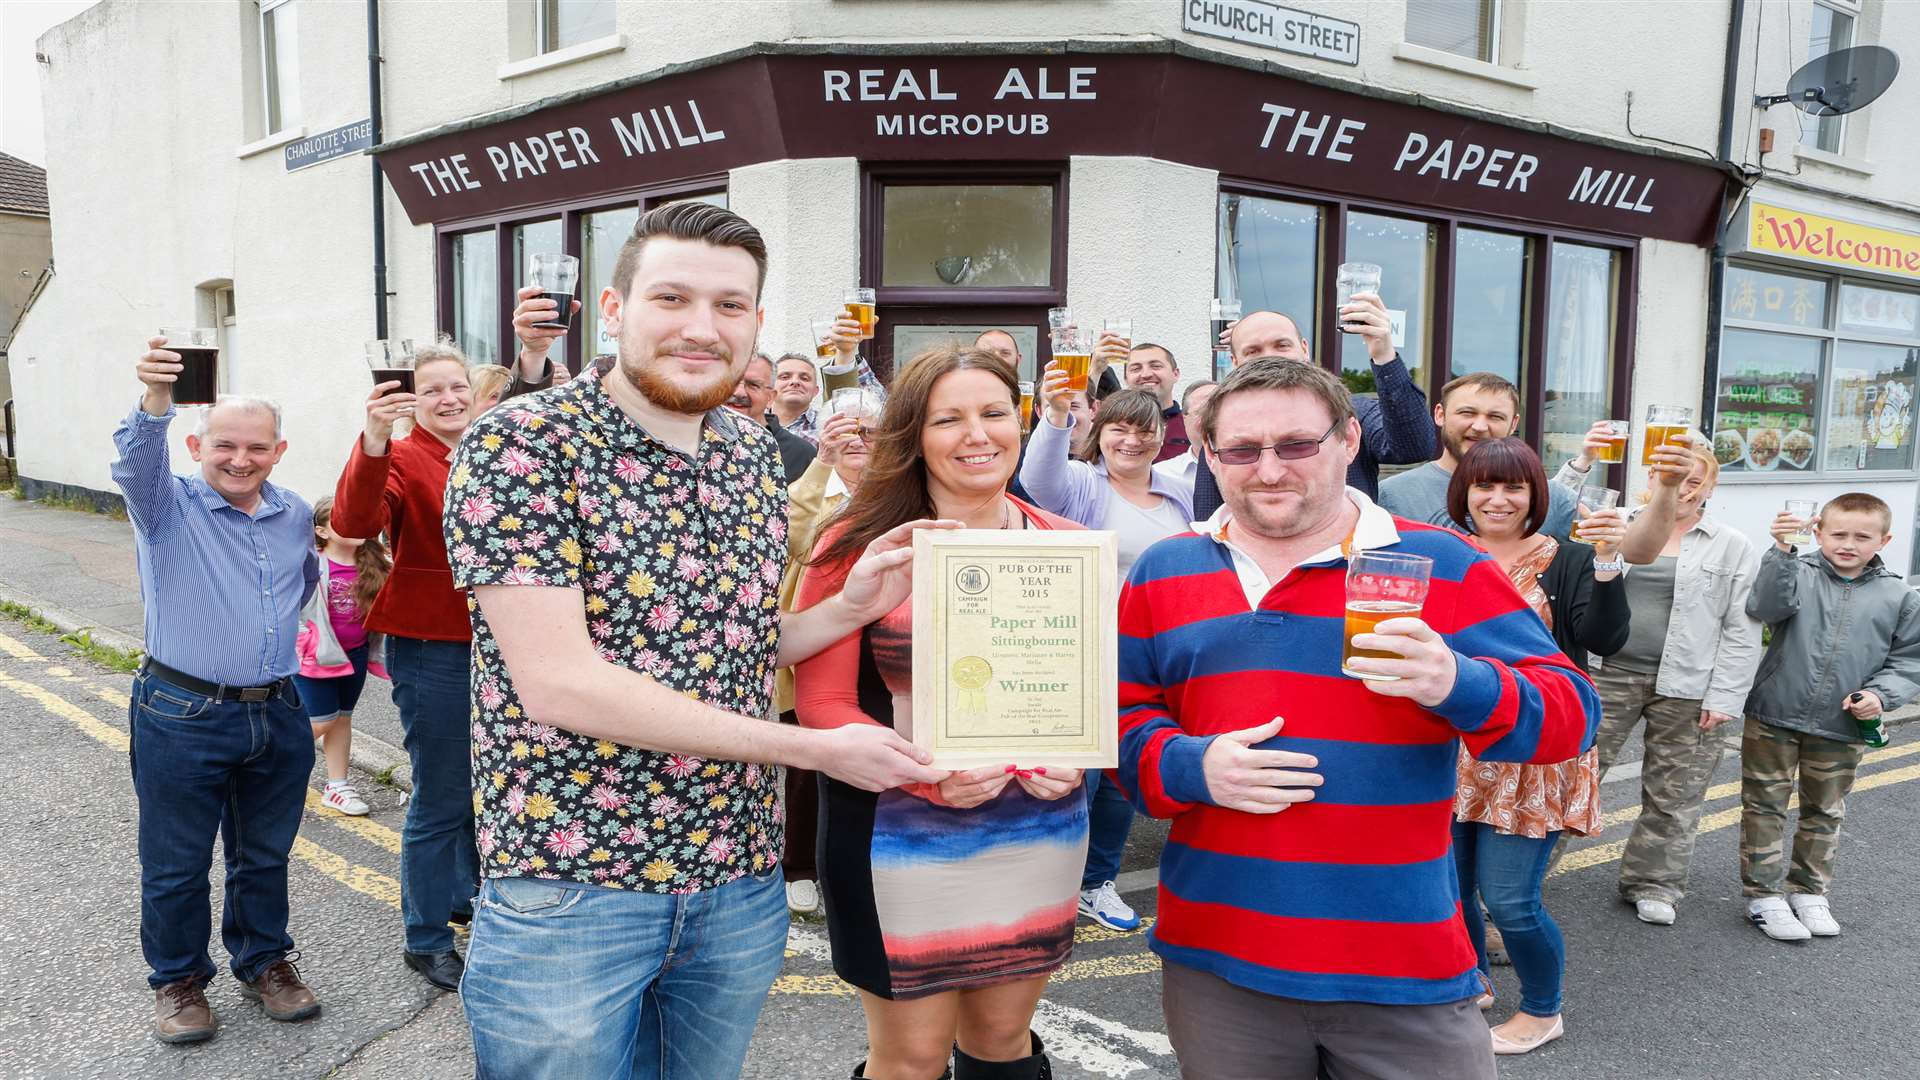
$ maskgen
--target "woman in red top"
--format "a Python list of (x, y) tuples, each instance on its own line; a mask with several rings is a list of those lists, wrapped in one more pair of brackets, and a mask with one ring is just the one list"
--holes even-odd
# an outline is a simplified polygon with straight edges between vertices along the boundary
[[(862, 991), (871, 1056), (853, 1075), (899, 1080), (929, 1080), (942, 1075), (951, 1052), (954, 1080), (989, 1076), (1024, 1080), (1047, 1075), (1047, 1060), (1029, 1024), (1048, 977), (1071, 953), (1088, 818), (1077, 769), (1016, 770), (1007, 765), (952, 773), (943, 781), (874, 793), (822, 778), (819, 870), (836, 973)], [(1012, 367), (993, 353), (937, 349), (917, 356), (901, 369), (878, 427), (859, 487), (831, 523), (801, 584), (796, 611), (829, 598), (871, 539), (906, 521), (933, 516), (964, 521), (969, 528), (1042, 529), (1079, 528), (1006, 494), (1020, 453), (1019, 392)], [(796, 707), (801, 724), (822, 729), (848, 724), (894, 725), (896, 716), (911, 715), (912, 601), (796, 667)]]
[[(436, 343), (417, 350), (413, 394), (396, 392), (399, 382), (380, 383), (368, 398), (366, 426), (336, 487), (332, 527), (346, 535), (373, 537), (385, 532), (391, 540), (393, 569), (365, 621), (370, 629), (387, 635), (386, 661), (402, 723), (414, 783), (403, 830), (401, 878), (405, 962), (442, 989), (456, 990), (464, 968), (448, 922), (469, 920), (479, 877), (471, 801), (469, 693), (471, 630), (465, 597), (453, 584), (442, 531), (442, 507), (451, 453), (469, 424), (471, 397), (465, 356), (449, 345)], [(416, 424), (406, 437), (392, 438), (395, 422), (410, 415)]]

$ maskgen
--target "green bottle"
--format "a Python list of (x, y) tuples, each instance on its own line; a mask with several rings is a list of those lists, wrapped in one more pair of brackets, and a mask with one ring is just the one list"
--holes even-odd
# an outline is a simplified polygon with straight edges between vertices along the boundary
[[(1890, 740), (1880, 717), (1877, 716), (1871, 719), (1857, 719), (1864, 740), (1870, 748), (1883, 748), (1889, 745)], [(1857, 692), (1850, 696), (1849, 700), (1856, 703), (1861, 700), (1862, 695)]]

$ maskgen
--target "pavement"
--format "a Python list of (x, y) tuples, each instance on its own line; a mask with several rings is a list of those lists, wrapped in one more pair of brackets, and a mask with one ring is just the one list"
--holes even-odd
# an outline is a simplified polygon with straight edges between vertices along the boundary
[[(10, 734), (0, 762), (0, 845), (31, 857), (0, 890), (0, 1077), (376, 1078), (450, 1080), (474, 1075), (470, 1043), (456, 996), (436, 992), (399, 963), (398, 876), (403, 791), (362, 780), (373, 814), (349, 819), (310, 803), (291, 860), (292, 931), (301, 951), (301, 968), (326, 1005), (320, 1018), (294, 1025), (268, 1021), (224, 973), (208, 990), (223, 1027), (211, 1043), (167, 1048), (148, 1036), (152, 1005), (138, 946), (139, 895), (134, 802), (125, 759), (128, 677), (98, 668), (57, 638), (0, 619), (0, 722)], [(1893, 746), (1867, 755), (1841, 837), (1835, 908), (1846, 935), (1793, 947), (1768, 941), (1746, 923), (1737, 880), (1738, 752), (1716, 771), (1679, 925), (1657, 929), (1638, 923), (1613, 892), (1621, 842), (1635, 813), (1638, 761), (1623, 761), (1602, 786), (1609, 831), (1572, 845), (1546, 891), (1567, 943), (1566, 1038), (1524, 1058), (1502, 1060), (1501, 1075), (1522, 1080), (1592, 1078), (1915, 1077), (1920, 1035), (1904, 1022), (1920, 962), (1920, 939), (1904, 929), (1915, 895), (1910, 866), (1920, 846), (1920, 815), (1913, 814), (1920, 750), (1897, 733)], [(1140, 932), (1118, 934), (1082, 922), (1071, 962), (1052, 979), (1035, 1021), (1062, 1080), (1166, 1080), (1179, 1075), (1159, 1012), (1159, 965)], [(67, 630), (91, 627), (97, 640), (137, 647), (139, 622), (128, 525), (110, 519), (0, 499), (0, 597), (32, 606)], [(757, 1080), (844, 1077), (864, 1053), (865, 1030), (856, 995), (833, 975), (822, 923), (795, 919), (782, 975), (762, 1012), (744, 1076)], [(1122, 891), (1150, 923), (1166, 823), (1137, 819), (1120, 879)], [(361, 742), (399, 739), (383, 683), (370, 683)], [(1502, 1019), (1520, 998), (1511, 967), (1494, 970)], [(220, 911), (220, 860), (212, 870), (216, 920)], [(216, 934), (211, 953), (218, 967), (226, 962)]]

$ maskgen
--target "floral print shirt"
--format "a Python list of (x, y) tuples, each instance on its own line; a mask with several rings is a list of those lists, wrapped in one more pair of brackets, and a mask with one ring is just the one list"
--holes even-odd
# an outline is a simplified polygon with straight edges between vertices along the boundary
[[(598, 379), (583, 378), (497, 406), (472, 425), (454, 454), (445, 501), (446, 548), (456, 584), (561, 586), (580, 590), (591, 640), (602, 657), (716, 708), (751, 717), (769, 718), (779, 629), (778, 588), (786, 554), (787, 505), (780, 460), (771, 435), (719, 408), (706, 415), (697, 454), (691, 457), (656, 439), (617, 408)], [(468, 594), (473, 633), (471, 740), (477, 844), (488, 877), (535, 876), (662, 893), (708, 889), (776, 865), (783, 845), (777, 768), (658, 752), (576, 734), (563, 716), (527, 715), (484, 614)]]

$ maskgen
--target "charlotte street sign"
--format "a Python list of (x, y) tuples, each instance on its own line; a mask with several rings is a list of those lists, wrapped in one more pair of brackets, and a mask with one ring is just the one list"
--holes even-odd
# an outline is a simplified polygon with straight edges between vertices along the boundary
[(373, 143), (370, 118), (358, 121), (290, 143), (285, 148), (286, 171), (290, 172), (370, 148)]

